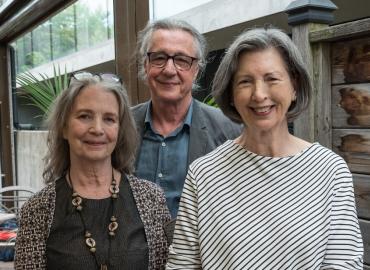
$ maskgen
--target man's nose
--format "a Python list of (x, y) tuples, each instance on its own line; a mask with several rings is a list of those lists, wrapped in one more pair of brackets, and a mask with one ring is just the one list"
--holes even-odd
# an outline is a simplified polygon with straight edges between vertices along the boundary
[(169, 58), (166, 63), (163, 69), (163, 72), (170, 74), (176, 74), (177, 72), (177, 70), (175, 66), (174, 60), (173, 58)]

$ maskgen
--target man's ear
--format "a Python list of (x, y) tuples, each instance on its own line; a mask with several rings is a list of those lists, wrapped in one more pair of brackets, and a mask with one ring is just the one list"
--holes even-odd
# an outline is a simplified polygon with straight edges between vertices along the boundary
[(194, 81), (196, 79), (199, 74), (200, 70), (199, 71), (199, 66), (197, 65), (195, 70)]
[(149, 70), (149, 63), (147, 57), (144, 62), (144, 68), (146, 75), (148, 74)]

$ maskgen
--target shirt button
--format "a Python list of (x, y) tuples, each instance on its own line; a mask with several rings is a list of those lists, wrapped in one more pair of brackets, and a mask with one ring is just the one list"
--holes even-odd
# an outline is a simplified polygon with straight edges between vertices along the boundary
[(159, 177), (161, 178), (163, 176), (162, 173), (159, 173), (158, 176)]
[(166, 145), (166, 143), (164, 142), (162, 142), (162, 146), (165, 147)]

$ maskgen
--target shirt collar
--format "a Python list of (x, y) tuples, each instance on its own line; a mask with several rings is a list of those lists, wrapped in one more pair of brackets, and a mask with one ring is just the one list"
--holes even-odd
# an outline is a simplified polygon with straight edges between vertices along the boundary
[[(152, 108), (152, 103), (150, 100), (148, 108), (146, 112), (145, 119), (145, 125), (148, 129), (149, 126), (151, 130), (154, 130), (153, 127), (151, 114)], [(188, 110), (184, 120), (183, 125), (185, 125), (189, 127), (190, 128), (192, 120), (193, 108), (193, 104), (194, 102), (192, 98), (192, 100)]]

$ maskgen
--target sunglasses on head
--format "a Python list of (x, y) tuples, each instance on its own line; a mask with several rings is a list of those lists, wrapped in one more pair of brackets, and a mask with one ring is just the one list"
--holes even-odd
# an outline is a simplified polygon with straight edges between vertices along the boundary
[(122, 83), (122, 82), (121, 78), (114, 74), (110, 73), (93, 73), (86, 71), (81, 71), (72, 74), (71, 79), (82, 80), (90, 79), (93, 78), (101, 80), (99, 81), (104, 81), (114, 83)]

